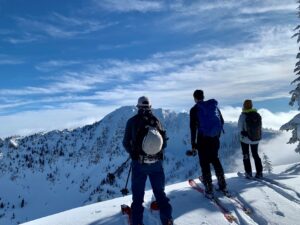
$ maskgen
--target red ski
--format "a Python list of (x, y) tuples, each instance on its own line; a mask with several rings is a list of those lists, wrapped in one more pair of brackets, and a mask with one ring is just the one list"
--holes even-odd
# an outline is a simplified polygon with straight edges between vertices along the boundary
[[(227, 191), (226, 192), (222, 192), (222, 191), (218, 189), (216, 190), (220, 192), (233, 203), (237, 205), (240, 209), (242, 209), (245, 214), (250, 215), (252, 212), (252, 210), (244, 205), (236, 196), (231, 193)], [(203, 183), (203, 179), (202, 176), (199, 176), (199, 180)]]
[(127, 217), (127, 219), (128, 225), (132, 225), (131, 220), (131, 210), (130, 206), (126, 205), (127, 204), (122, 204), (121, 207), (121, 211), (123, 215)]
[(207, 195), (206, 194), (204, 189), (196, 183), (193, 179), (189, 179), (189, 181), (188, 182), (193, 189), (201, 193), (213, 203), (220, 211), (223, 214), (227, 221), (231, 222), (229, 223), (236, 222), (237, 222), (237, 220), (235, 216), (231, 214), (231, 212), (225, 207), (222, 204), (218, 198), (214, 196), (210, 197)]

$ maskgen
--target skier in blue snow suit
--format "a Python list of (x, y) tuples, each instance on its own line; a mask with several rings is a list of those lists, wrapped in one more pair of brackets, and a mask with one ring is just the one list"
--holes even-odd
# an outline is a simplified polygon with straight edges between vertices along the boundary
[[(166, 136), (161, 124), (157, 118), (152, 114), (150, 101), (147, 97), (143, 96), (138, 99), (137, 109), (138, 107), (138, 113), (127, 121), (123, 142), (123, 145), (126, 151), (130, 154), (132, 161), (131, 165), (132, 169), (131, 185), (132, 193), (132, 202), (131, 206), (132, 214), (132, 225), (143, 225), (143, 215), (144, 207), (143, 207), (145, 187), (147, 177), (149, 177), (153, 192), (160, 210), (160, 218), (163, 225), (173, 225), (172, 212), (172, 208), (166, 195), (165, 190), (165, 176), (163, 166), (163, 150), (166, 146)], [(162, 151), (161, 151), (153, 157), (147, 157), (147, 155), (142, 154), (142, 140), (140, 136), (140, 131), (145, 124), (145, 119), (151, 119), (156, 121), (158, 127), (161, 132), (163, 139)]]

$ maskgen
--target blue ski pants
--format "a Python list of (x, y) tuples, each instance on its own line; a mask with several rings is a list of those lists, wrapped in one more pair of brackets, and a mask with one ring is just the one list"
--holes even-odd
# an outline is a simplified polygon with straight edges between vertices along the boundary
[(144, 199), (145, 187), (147, 178), (148, 176), (152, 187), (153, 193), (160, 209), (160, 218), (163, 225), (168, 224), (168, 220), (172, 219), (172, 208), (167, 197), (165, 193), (165, 176), (163, 168), (162, 161), (160, 160), (154, 163), (149, 164), (141, 163), (136, 160), (132, 160), (132, 178), (131, 176), (132, 199), (133, 201), (131, 205), (132, 213), (132, 225), (143, 225), (143, 215), (144, 209), (143, 205)]

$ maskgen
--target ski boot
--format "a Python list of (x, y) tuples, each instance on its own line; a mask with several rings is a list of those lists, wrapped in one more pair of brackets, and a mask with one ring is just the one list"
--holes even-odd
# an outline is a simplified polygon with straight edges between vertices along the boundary
[(258, 172), (257, 174), (256, 172), (255, 178), (259, 179), (263, 178), (263, 176), (262, 172)]
[(205, 195), (206, 197), (211, 199), (211, 197), (212, 199), (214, 195), (213, 191), (213, 187), (212, 183), (208, 183), (206, 184), (205, 185)]
[(251, 179), (252, 177), (252, 173), (247, 173), (246, 171), (245, 176), (246, 179)]
[(219, 189), (217, 189), (225, 195), (229, 195), (229, 193), (227, 189), (227, 186), (224, 175), (219, 176), (217, 177), (218, 181), (218, 182)]

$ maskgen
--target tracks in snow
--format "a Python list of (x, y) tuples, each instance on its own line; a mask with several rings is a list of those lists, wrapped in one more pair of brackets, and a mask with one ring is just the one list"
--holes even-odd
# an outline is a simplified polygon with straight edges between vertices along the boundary
[(267, 178), (262, 178), (264, 179), (254, 179), (262, 183), (268, 187), (284, 197), (290, 201), (291, 201), (298, 204), (300, 208), (300, 194), (294, 189), (286, 185), (271, 179)]

